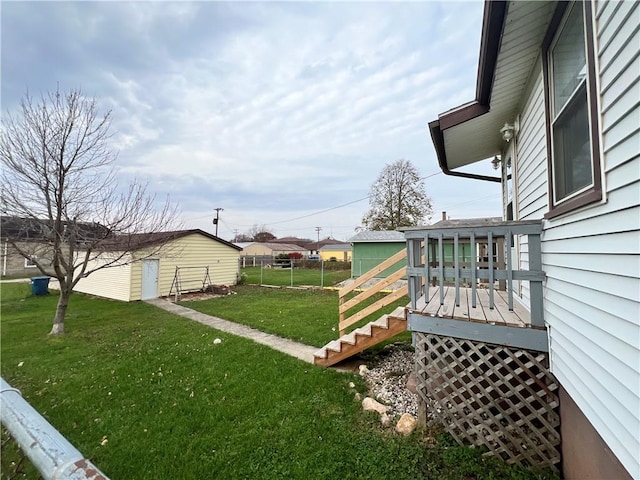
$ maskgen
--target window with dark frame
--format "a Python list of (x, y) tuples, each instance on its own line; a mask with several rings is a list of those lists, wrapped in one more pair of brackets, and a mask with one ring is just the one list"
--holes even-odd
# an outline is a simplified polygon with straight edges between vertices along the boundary
[(600, 163), (593, 42), (591, 27), (591, 7), (589, 2), (562, 3), (556, 11), (543, 45), (543, 63), (545, 82), (545, 98), (547, 121), (547, 139), (549, 182), (549, 212), (546, 217), (551, 218), (602, 199), (600, 172)]

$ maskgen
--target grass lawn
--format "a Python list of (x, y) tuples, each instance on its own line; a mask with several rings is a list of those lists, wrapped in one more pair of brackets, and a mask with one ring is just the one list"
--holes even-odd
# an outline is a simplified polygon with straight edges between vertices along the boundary
[(299, 268), (290, 269), (274, 268), (264, 268), (261, 275), (261, 267), (248, 267), (241, 269), (241, 273), (246, 276), (245, 283), (256, 285), (293, 286), (332, 286), (351, 277), (351, 270), (327, 270)]
[[(338, 291), (322, 290), (277, 289), (245, 285), (232, 288), (238, 294), (206, 300), (181, 302), (181, 304), (198, 311), (250, 326), (257, 329), (309, 345), (320, 347), (338, 338)], [(388, 313), (398, 306), (406, 306), (409, 302), (409, 297), (404, 297), (384, 309)], [(376, 313), (353, 325), (349, 330), (365, 324), (380, 317), (381, 313)], [(411, 336), (408, 331), (389, 341), (410, 340)], [(377, 295), (360, 305), (360, 309), (379, 299), (382, 295)], [(351, 314), (358, 310), (357, 306), (347, 313)]]
[[(219, 332), (140, 302), (130, 304), (75, 295), (71, 298), (64, 337), (48, 337), (57, 296), (32, 297), (29, 284), (2, 284), (1, 375), (82, 452), (113, 479), (190, 479), (219, 478), (230, 479), (317, 478), (416, 479), (521, 479), (548, 478), (522, 468), (508, 467), (473, 450), (441, 444), (426, 448), (419, 434), (404, 438), (381, 430), (374, 416), (362, 412), (347, 384), (353, 381), (361, 392), (365, 388), (358, 376), (317, 368), (253, 342)], [(222, 343), (214, 346), (213, 339), (222, 338)]]

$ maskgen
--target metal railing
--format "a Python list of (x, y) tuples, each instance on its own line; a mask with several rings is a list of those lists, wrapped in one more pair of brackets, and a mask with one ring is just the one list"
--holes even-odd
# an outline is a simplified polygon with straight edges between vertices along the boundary
[(20, 391), (12, 387), (4, 379), (0, 378), (0, 419), (2, 423), (45, 480), (57, 480), (61, 479), (78, 480), (109, 480), (106, 476), (84, 456), (22, 397)]
[[(475, 222), (447, 222), (446, 226), (437, 225), (406, 230), (408, 266), (407, 271), (410, 297), (414, 309), (420, 297), (430, 298), (429, 291), (430, 286), (438, 287), (440, 295), (440, 304), (444, 304), (444, 285), (455, 286), (455, 305), (460, 307), (460, 290), (463, 283), (469, 285), (472, 290), (472, 307), (476, 307), (476, 289), (479, 282), (485, 282), (489, 295), (489, 308), (495, 308), (494, 295), (495, 288), (507, 291), (509, 311), (514, 309), (514, 281), (529, 281), (531, 325), (544, 327), (543, 308), (543, 280), (542, 261), (540, 237), (542, 229), (541, 221), (493, 221), (479, 220)], [(511, 251), (517, 236), (525, 236), (528, 247), (528, 270), (514, 268)]]

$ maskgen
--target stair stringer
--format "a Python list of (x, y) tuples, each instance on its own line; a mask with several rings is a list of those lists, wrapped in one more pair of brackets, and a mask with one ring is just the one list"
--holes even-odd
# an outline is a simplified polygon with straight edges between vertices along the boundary
[(320, 366), (330, 366), (335, 364), (361, 352), (394, 336), (407, 330), (406, 310), (402, 309), (402, 316), (396, 311), (382, 316), (378, 319), (352, 331), (336, 340), (330, 342), (318, 351), (314, 353), (314, 364)]

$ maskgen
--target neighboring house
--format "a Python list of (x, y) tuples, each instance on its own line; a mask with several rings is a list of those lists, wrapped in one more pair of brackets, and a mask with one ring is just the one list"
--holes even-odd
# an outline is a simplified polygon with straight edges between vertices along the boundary
[(322, 246), (319, 250), (320, 259), (326, 261), (339, 261), (350, 262), (352, 257), (352, 247), (350, 243), (337, 243)]
[[(37, 276), (42, 275), (31, 258), (26, 258), (19, 253), (9, 242), (6, 238), (1, 238), (0, 242), (2, 269), (2, 276), (10, 275), (31, 276)], [(44, 252), (39, 255), (33, 254), (41, 260), (51, 258), (48, 254)], [(25, 242), (21, 242), (22, 248), (26, 250), (31, 250), (33, 245), (30, 245)], [(50, 261), (45, 260), (46, 265), (50, 265)]]
[(307, 250), (308, 250), (310, 255), (319, 255), (322, 248), (326, 246), (338, 245), (342, 245), (346, 243), (329, 237), (324, 239), (316, 242), (312, 242), (306, 245)]
[[(98, 270), (78, 282), (74, 290), (80, 292), (123, 301), (134, 301), (160, 297), (176, 293), (176, 267), (179, 267), (177, 279), (181, 291), (193, 291), (202, 288), (203, 284), (218, 285), (228, 285), (235, 284), (239, 275), (239, 265), (240, 247), (201, 230), (195, 229), (139, 236), (144, 245), (141, 249), (126, 256), (127, 264)], [(145, 249), (160, 243), (165, 243), (157, 255), (139, 260), (145, 254)], [(119, 254), (116, 247), (113, 252), (105, 252), (91, 267), (106, 263), (110, 257)]]
[(295, 237), (283, 237), (271, 240), (270, 243), (278, 243), (283, 244), (296, 245), (306, 250), (309, 249), (308, 245), (314, 242), (310, 239), (306, 239)]
[(244, 256), (255, 256), (270, 257), (274, 258), (281, 254), (290, 254), (294, 253), (306, 256), (308, 251), (303, 247), (294, 244), (290, 244), (267, 242), (254, 242), (243, 248), (241, 255)]
[[(46, 219), (34, 219), (2, 215), (0, 219), (0, 247), (2, 276), (11, 275), (37, 276), (42, 275), (33, 261), (37, 259), (42, 266), (49, 267), (53, 256), (51, 246), (51, 221)], [(94, 223), (77, 223), (74, 230), (79, 239), (87, 238), (92, 239), (109, 237), (109, 232), (105, 227)], [(24, 256), (18, 249), (22, 250)]]
[[(352, 237), (349, 241), (352, 246), (352, 277), (357, 277), (370, 270), (399, 251), (406, 248), (405, 238), (403, 233), (396, 231), (363, 231)], [(402, 262), (395, 266), (380, 274), (381, 277), (385, 277), (407, 264)]]
[[(541, 223), (541, 252), (534, 251), (524, 235), (515, 235), (512, 257), (520, 268), (539, 261), (545, 274), (541, 310), (548, 337), (550, 369), (559, 382), (563, 473), (567, 479), (606, 478), (640, 478), (640, 23), (640, 2), (596, 1), (562, 3), (537, 1), (533, 2), (485, 2), (476, 100), (448, 111), (429, 125), (438, 160), (444, 173), (485, 181), (502, 181), (504, 219)], [(501, 170), (500, 179), (463, 172), (461, 167), (492, 159)], [(515, 293), (525, 301), (532, 294), (524, 285)]]

